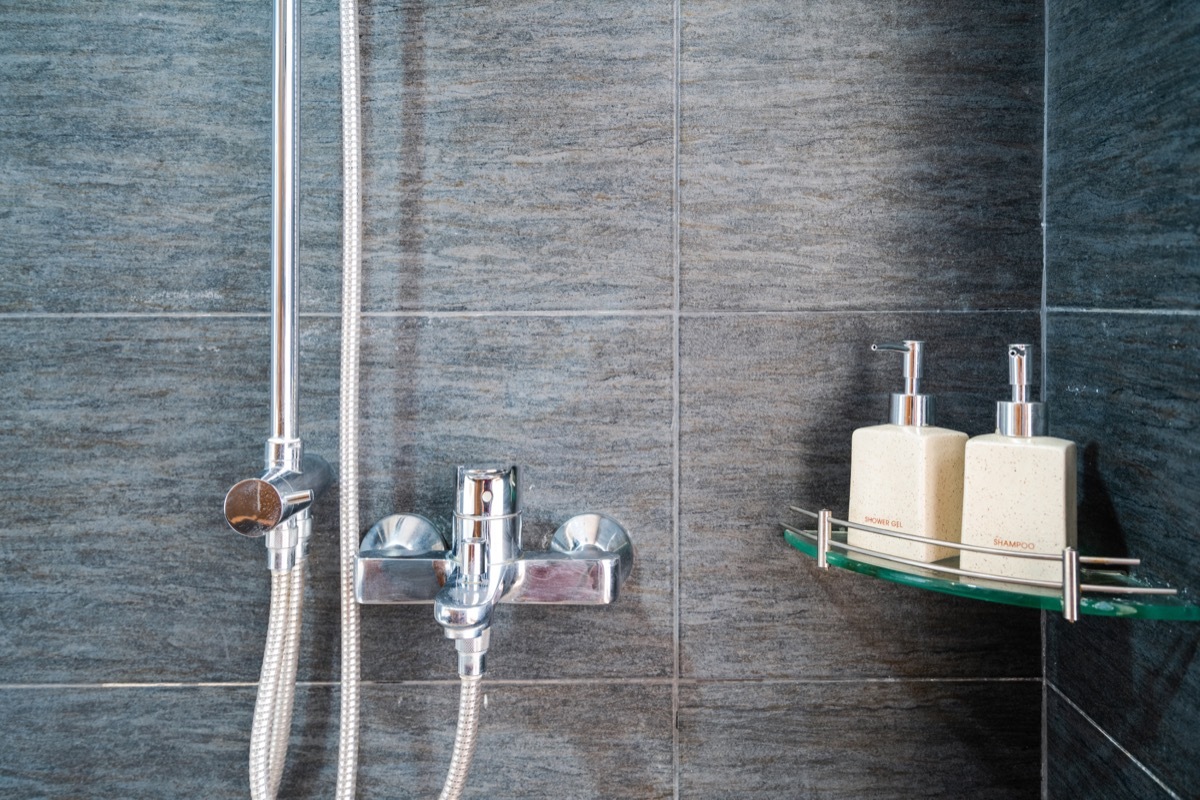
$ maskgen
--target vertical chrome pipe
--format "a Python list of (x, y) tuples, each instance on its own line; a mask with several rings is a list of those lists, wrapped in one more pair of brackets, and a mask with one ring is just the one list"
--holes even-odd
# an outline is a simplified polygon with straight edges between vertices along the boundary
[(297, 258), (299, 239), (297, 185), (299, 146), (299, 27), (298, 0), (275, 0), (273, 28), (273, 87), (272, 260), (272, 293), (271, 432), (266, 455), (267, 469), (301, 470), (301, 455), (297, 424), (298, 278)]

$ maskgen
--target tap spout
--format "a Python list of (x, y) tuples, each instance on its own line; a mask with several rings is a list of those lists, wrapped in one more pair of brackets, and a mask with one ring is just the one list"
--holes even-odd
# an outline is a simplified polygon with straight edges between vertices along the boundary
[(437, 622), (444, 627), (446, 638), (457, 639), (475, 638), (483, 631), (490, 627), (494, 609), (499, 604), (511, 585), (517, 572), (515, 564), (499, 566), (489, 571), (482, 581), (461, 580), (461, 573), (455, 575), (454, 579), (442, 588), (434, 599), (434, 615)]

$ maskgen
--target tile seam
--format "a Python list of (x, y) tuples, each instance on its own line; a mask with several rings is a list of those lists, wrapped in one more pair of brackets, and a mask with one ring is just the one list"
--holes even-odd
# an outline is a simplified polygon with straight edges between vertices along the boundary
[[(396, 318), (567, 318), (638, 317), (647, 318), (698, 319), (718, 317), (870, 315), (1019, 315), (1038, 313), (1036, 309), (921, 309), (907, 308), (885, 309), (758, 309), (736, 310), (684, 310), (680, 308), (632, 310), (615, 309), (471, 311), (385, 311), (363, 312), (363, 318), (391, 319)], [(0, 321), (118, 319), (142, 320), (171, 319), (270, 319), (270, 312), (0, 312)], [(1087, 309), (1049, 307), (1050, 312), (1133, 314), (1200, 315), (1200, 310)], [(340, 319), (340, 314), (335, 312), (300, 312), (301, 319)]]
[(1166, 317), (1175, 316), (1200, 316), (1200, 309), (1154, 309), (1083, 307), (1057, 306), (1048, 306), (1047, 313), (1076, 314), (1095, 314), (1141, 316), (1162, 316)]
[[(787, 678), (689, 678), (679, 677), (635, 678), (615, 676), (610, 678), (573, 678), (521, 679), (488, 678), (485, 684), (501, 686), (616, 686), (631, 685), (668, 687), (674, 689), (679, 686), (813, 686), (846, 685), (933, 685), (1044, 683), (1037, 677), (890, 678), (882, 677), (797, 679)], [(92, 683), (74, 682), (0, 684), (0, 691), (93, 690), (193, 689), (200, 688), (255, 688), (258, 682), (237, 681), (157, 682), (127, 682), (112, 681)], [(454, 678), (385, 681), (362, 681), (362, 686), (457, 686), (460, 682)], [(311, 688), (337, 688), (341, 684), (336, 681), (297, 681), (297, 686)]]
[(672, 1), (672, 213), (672, 349), (673, 367), (672, 390), (672, 615), (672, 677), (671, 688), (672, 800), (680, 800), (681, 784), (681, 760), (678, 724), (681, 668), (681, 496), (681, 321), (682, 317), (681, 280), (681, 172), (682, 82), (681, 68), (682, 56), (682, 0)]
[[(1049, 151), (1050, 20), (1050, 0), (1043, 0), (1042, 6), (1043, 20), (1043, 88), (1041, 198), (1041, 212), (1042, 278), (1039, 322), (1040, 326), (1040, 397), (1044, 403), (1048, 393), (1049, 366), (1048, 361), (1048, 290), (1049, 270), (1048, 233), (1049, 209), (1048, 205)], [(1040, 746), (1039, 750), (1040, 794), (1043, 800), (1048, 800), (1049, 753), (1048, 748), (1048, 701), (1046, 685), (1047, 645), (1047, 614), (1044, 610), (1040, 612), (1039, 627), (1041, 658)]]

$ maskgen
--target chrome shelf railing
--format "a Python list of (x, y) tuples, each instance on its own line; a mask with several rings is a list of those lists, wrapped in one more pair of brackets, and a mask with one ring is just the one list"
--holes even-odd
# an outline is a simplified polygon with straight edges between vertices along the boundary
[(1141, 565), (1140, 559), (1081, 555), (1075, 548), (1065, 548), (1059, 553), (1032, 553), (938, 540), (938, 546), (958, 551), (972, 551), (1010, 558), (1060, 562), (1062, 569), (1061, 581), (1002, 576), (959, 568), (957, 555), (930, 564), (848, 544), (846, 532), (851, 528), (902, 540), (928, 543), (933, 540), (922, 536), (834, 518), (829, 508), (815, 512), (792, 505), (789, 510), (816, 521), (815, 531), (783, 523), (785, 538), (792, 546), (815, 559), (820, 568), (826, 569), (831, 565), (899, 583), (955, 595), (1008, 604), (1061, 611), (1065, 619), (1074, 623), (1081, 614), (1175, 620), (1200, 621), (1200, 607), (1178, 589), (1131, 574), (1125, 570)]

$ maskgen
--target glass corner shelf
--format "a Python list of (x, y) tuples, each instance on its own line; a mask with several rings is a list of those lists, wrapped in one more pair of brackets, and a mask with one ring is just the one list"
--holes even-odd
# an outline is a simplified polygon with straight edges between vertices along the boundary
[[(1071, 621), (1083, 615), (1177, 621), (1200, 621), (1200, 607), (1186, 593), (1121, 570), (1093, 568), (1087, 564), (1132, 566), (1139, 562), (1135, 559), (1110, 559), (1081, 557), (1069, 550), (1062, 557), (1078, 561), (1073, 570), (1064, 570), (1067, 587), (1046, 582), (1035, 582), (1043, 585), (1024, 585), (1011, 579), (961, 571), (957, 555), (929, 564), (922, 564), (848, 545), (846, 532), (849, 527), (902, 538), (908, 535), (833, 519), (827, 510), (818, 513), (792, 506), (791, 511), (818, 520), (817, 529), (809, 530), (797, 525), (783, 524), (785, 540), (794, 548), (818, 561), (821, 566), (832, 566), (897, 583), (952, 595), (1017, 606), (1060, 612)], [(938, 542), (954, 548), (956, 544)]]

